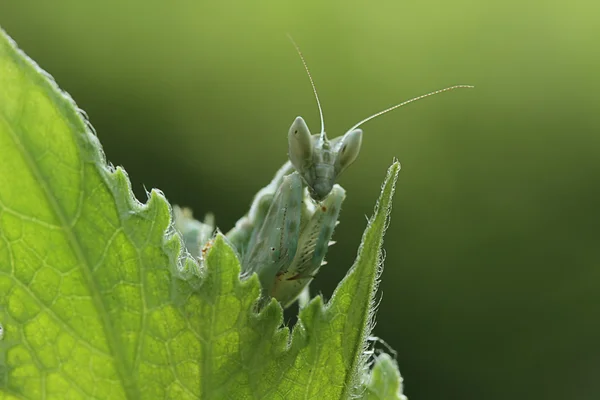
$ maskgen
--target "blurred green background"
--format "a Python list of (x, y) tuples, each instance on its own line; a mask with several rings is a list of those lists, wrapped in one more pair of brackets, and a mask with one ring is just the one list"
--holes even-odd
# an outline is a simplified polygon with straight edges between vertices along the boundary
[(297, 115), (303, 115), (315, 133), (319, 128), (318, 114), (308, 81), (286, 33), (292, 34), (303, 50), (321, 96), (329, 136), (336, 136), (364, 117), (409, 97), (454, 84), (474, 84), (476, 89), (443, 94), (409, 106), (366, 124), (362, 154), (340, 180), (348, 193), (328, 264), (311, 288), (328, 297), (351, 264), (386, 170), (395, 156), (402, 164), (392, 221), (386, 240), (386, 266), (382, 281), (383, 296), (374, 333), (394, 346), (410, 399), (600, 399), (600, 85), (600, 4), (594, 1), (401, 1), (359, 2), (335, 1), (274, 2), (97, 1), (0, 1), (0, 25), (86, 109), (111, 162), (126, 167), (138, 198), (145, 200), (144, 188), (160, 188), (171, 202), (192, 207), (198, 216), (212, 210), (221, 229), (228, 230), (247, 209), (254, 194), (286, 159), (288, 127)]

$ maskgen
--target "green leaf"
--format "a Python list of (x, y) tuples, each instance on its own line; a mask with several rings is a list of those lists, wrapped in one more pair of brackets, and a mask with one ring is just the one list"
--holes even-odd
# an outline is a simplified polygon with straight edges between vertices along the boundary
[(399, 373), (397, 365), (393, 359), (387, 354), (382, 354), (377, 357), (372, 371), (371, 376), (363, 396), (363, 400), (404, 400), (408, 399), (402, 393), (402, 379)]
[(141, 205), (133, 198), (125, 171), (107, 167), (100, 145), (69, 97), (58, 90), (52, 80), (15, 48), (14, 44), (3, 32), (0, 36), (0, 229), (0, 322), (5, 332), (0, 345), (0, 392), (9, 398), (152, 398), (162, 397), (195, 398), (199, 393), (200, 380), (197, 359), (199, 341), (181, 306), (194, 287), (194, 277), (178, 262), (179, 238), (165, 233), (170, 223), (169, 206), (160, 193), (153, 190), (146, 205)]
[(374, 297), (381, 268), (381, 246), (399, 168), (397, 161), (389, 169), (374, 217), (369, 221), (356, 262), (327, 304), (317, 296), (302, 311), (292, 333), (283, 324), (282, 309), (274, 299), (258, 313), (259, 283), (255, 275), (241, 282), (239, 259), (221, 234), (212, 241), (202, 268), (181, 253), (181, 240), (171, 225), (171, 208), (161, 193), (153, 189), (146, 204), (135, 201), (125, 171), (107, 166), (99, 141), (71, 99), (0, 31), (0, 264), (0, 399), (304, 399), (308, 398), (339, 399), (364, 396), (371, 393), (398, 394), (400, 386), (380, 371), (397, 370), (377, 360), (373, 375), (369, 378), (367, 341), (374, 319)]

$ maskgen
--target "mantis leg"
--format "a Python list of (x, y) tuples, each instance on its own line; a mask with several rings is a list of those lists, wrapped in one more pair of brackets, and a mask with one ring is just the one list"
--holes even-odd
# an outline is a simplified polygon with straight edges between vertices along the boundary
[(240, 256), (246, 254), (251, 245), (250, 240), (257, 235), (263, 224), (276, 193), (283, 181), (284, 177), (293, 171), (292, 164), (288, 161), (277, 172), (271, 182), (257, 193), (254, 198), (250, 209), (248, 213), (237, 221), (235, 227), (225, 234), (228, 239)]
[(246, 276), (255, 272), (257, 273), (265, 294), (269, 294), (279, 271), (288, 267), (296, 255), (300, 233), (304, 189), (302, 179), (298, 173), (295, 172), (284, 177), (275, 194), (258, 230), (254, 230), (250, 237), (247, 250), (242, 259), (242, 274)]
[(207, 214), (203, 222), (194, 219), (191, 210), (187, 208), (181, 208), (175, 205), (173, 208), (173, 216), (175, 228), (180, 232), (186, 249), (193, 258), (201, 260), (203, 256), (202, 251), (203, 247), (208, 243), (213, 236), (215, 229), (214, 218), (212, 214)]
[(337, 222), (341, 206), (345, 197), (345, 191), (340, 185), (335, 185), (329, 195), (322, 202), (317, 203), (313, 214), (303, 223), (298, 240), (296, 253), (291, 263), (282, 266), (278, 271), (275, 277), (275, 282), (271, 286), (270, 295), (280, 301), (284, 307), (289, 306), (301, 293), (310, 282), (323, 264), (325, 256)]

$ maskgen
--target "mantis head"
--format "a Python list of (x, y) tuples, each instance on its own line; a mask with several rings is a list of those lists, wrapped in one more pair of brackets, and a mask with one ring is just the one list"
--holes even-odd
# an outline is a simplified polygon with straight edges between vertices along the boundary
[(361, 129), (352, 129), (342, 136), (329, 141), (325, 134), (311, 135), (307, 125), (302, 117), (297, 117), (291, 126), (288, 134), (289, 158), (295, 170), (299, 172), (307, 186), (311, 197), (318, 201), (323, 200), (330, 192), (341, 173), (356, 160), (360, 151), (363, 133)]
[(307, 125), (302, 117), (297, 117), (292, 124), (288, 133), (288, 153), (290, 161), (295, 170), (299, 173), (306, 184), (312, 198), (317, 201), (322, 201), (331, 191), (340, 174), (352, 164), (357, 158), (361, 148), (363, 131), (359, 127), (363, 124), (379, 116), (413, 102), (440, 93), (460, 88), (474, 88), (469, 85), (457, 85), (434, 91), (411, 99), (378, 112), (358, 122), (343, 135), (330, 140), (326, 136), (322, 109), (315, 85), (303, 56), (298, 46), (290, 37), (302, 61), (309, 78), (318, 106), (321, 123), (321, 133), (312, 135)]

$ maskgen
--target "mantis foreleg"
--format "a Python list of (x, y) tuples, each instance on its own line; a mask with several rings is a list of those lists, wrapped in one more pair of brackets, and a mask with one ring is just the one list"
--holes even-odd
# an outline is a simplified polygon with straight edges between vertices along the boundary
[(284, 307), (289, 306), (299, 296), (302, 291), (310, 282), (323, 264), (325, 256), (333, 234), (334, 229), (337, 224), (340, 209), (345, 196), (345, 191), (340, 185), (335, 185), (329, 195), (323, 202), (316, 204), (314, 212), (302, 226), (295, 256), (291, 263), (280, 269), (276, 276), (270, 295), (279, 300)]
[(279, 187), (261, 224), (254, 229), (249, 239), (246, 252), (242, 257), (242, 274), (247, 275), (257, 272), (264, 292), (268, 294), (275, 281), (275, 277), (281, 269), (287, 268), (295, 257), (300, 234), (303, 200), (303, 187), (302, 180), (299, 174), (295, 172), (284, 177)]

